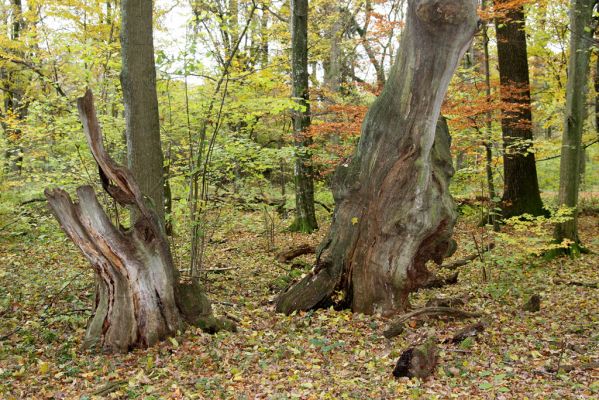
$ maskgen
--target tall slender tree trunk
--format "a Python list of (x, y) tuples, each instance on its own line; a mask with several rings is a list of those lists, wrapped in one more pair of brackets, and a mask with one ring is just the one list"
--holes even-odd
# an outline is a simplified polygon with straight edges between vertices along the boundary
[(328, 60), (325, 64), (324, 79), (324, 83), (328, 88), (334, 92), (338, 92), (340, 90), (342, 79), (342, 59), (341, 38), (342, 30), (344, 26), (342, 17), (343, 13), (338, 7), (333, 7), (329, 4), (329, 12), (336, 12), (339, 16), (333, 24), (328, 33), (330, 41), (330, 47)]
[(154, 56), (152, 18), (153, 12), (151, 0), (121, 0), (122, 17), (121, 39), (122, 53), (122, 65), (121, 80), (125, 109), (128, 164), (143, 194), (151, 200), (160, 220), (164, 222), (164, 196), (163, 155), (161, 147), (158, 105), (156, 87), (156, 74)]
[[(496, 29), (501, 92), (502, 101), (505, 105), (502, 115), (502, 123), (504, 154), (504, 191), (502, 201), (503, 217), (517, 216), (526, 213), (537, 216), (545, 213), (540, 195), (534, 154), (530, 151), (533, 139), (530, 94), (529, 71), (526, 38), (524, 27), (525, 21), (524, 9), (522, 5), (510, 6), (505, 12), (505, 16), (496, 18)], [(495, 0), (495, 4), (500, 6), (510, 2), (510, 0)]]
[(308, 63), (308, 32), (307, 28), (308, 8), (308, 0), (292, 0), (291, 32), (292, 40), (292, 96), (297, 106), (293, 111), (293, 131), (295, 147), (295, 158), (294, 177), (296, 189), (296, 216), (291, 228), (295, 231), (309, 233), (318, 228), (315, 214), (313, 172), (311, 152), (310, 147), (312, 140), (307, 133), (310, 123), (309, 84)]
[[(499, 222), (497, 217), (496, 200), (497, 195), (495, 188), (493, 169), (493, 150), (492, 127), (492, 114), (490, 104), (488, 104), (488, 110), (486, 114), (486, 138), (484, 139), (485, 157), (485, 169), (487, 181), (487, 186), (491, 207), (489, 214), (488, 222), (493, 226), (494, 231), (498, 232), (500, 228)], [(484, 53), (485, 83), (485, 91), (487, 98), (487, 103), (490, 103), (491, 99), (490, 56), (489, 47), (488, 24), (485, 20), (482, 27)], [(482, 7), (484, 11), (487, 7), (487, 0), (482, 0)]]
[(555, 239), (559, 242), (566, 240), (573, 242), (575, 246), (579, 247), (580, 241), (577, 228), (577, 212), (580, 171), (580, 158), (582, 154), (582, 136), (583, 128), (586, 117), (586, 104), (590, 63), (590, 50), (593, 43), (593, 34), (594, 30), (593, 11), (597, 0), (572, 0), (570, 8), (571, 31), (570, 42), (570, 53), (568, 67), (568, 80), (566, 90), (566, 108), (560, 162), (560, 184), (558, 201), (560, 205), (572, 208), (573, 214), (571, 219), (556, 226), (555, 233)]
[[(594, 78), (595, 102), (594, 112), (595, 112), (594, 118), (595, 122), (595, 129), (599, 138), (599, 50), (596, 55)], [(595, 40), (599, 42), (599, 32), (596, 32), (595, 36)]]
[(318, 249), (316, 266), (310, 274), (278, 297), (276, 307), (279, 312), (289, 313), (330, 304), (333, 298), (344, 297), (340, 305), (350, 306), (356, 312), (390, 314), (408, 308), (408, 294), (430, 278), (425, 264), (430, 260), (441, 262), (449, 247), (456, 215), (454, 203), (448, 191), (449, 180), (453, 172), (447, 126), (443, 119), (439, 120), (441, 106), (451, 78), (462, 56), (468, 47), (477, 27), (476, 0), (409, 0), (406, 25), (401, 41), (401, 50), (383, 91), (366, 116), (359, 145), (351, 160), (339, 166), (334, 177), (333, 189), (336, 205), (333, 222), (328, 235)]
[(262, 10), (262, 13), (260, 19), (260, 65), (263, 70), (268, 66), (269, 60), (269, 41), (268, 32), (269, 34), (268, 25), (269, 15), (266, 10)]
[[(6, 167), (7, 170), (21, 175), (24, 157), (23, 153), (24, 149), (21, 143), (22, 135), (22, 131), (19, 125), (26, 119), (28, 109), (27, 105), (24, 101), (24, 90), (22, 86), (27, 80), (19, 76), (20, 74), (16, 71), (2, 71), (3, 77), (5, 81), (5, 88), (4, 107), (6, 116), (9, 122), (3, 124), (9, 147), (5, 154), (7, 162)], [(13, 41), (18, 41), (24, 28), (23, 11), (21, 0), (11, 0), (12, 12), (12, 20), (10, 26), (10, 39)]]

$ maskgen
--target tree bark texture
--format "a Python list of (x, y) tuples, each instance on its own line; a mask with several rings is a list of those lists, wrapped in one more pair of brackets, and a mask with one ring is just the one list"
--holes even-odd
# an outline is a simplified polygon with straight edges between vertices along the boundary
[(318, 228), (315, 215), (313, 171), (310, 146), (313, 142), (307, 133), (310, 123), (309, 86), (308, 61), (308, 33), (307, 28), (308, 6), (308, 0), (292, 0), (291, 32), (292, 42), (292, 96), (297, 106), (293, 111), (293, 131), (296, 155), (295, 159), (294, 176), (296, 191), (296, 217), (291, 229), (295, 231), (309, 233)]
[[(135, 347), (147, 347), (175, 333), (181, 326), (183, 319), (196, 323), (199, 317), (211, 317), (210, 303), (201, 291), (178, 285), (177, 275), (162, 224), (153, 208), (142, 193), (131, 172), (115, 163), (105, 151), (99, 125), (94, 110), (92, 94), (88, 91), (84, 97), (78, 100), (78, 106), (88, 144), (98, 165), (103, 187), (120, 205), (134, 207), (139, 217), (133, 227), (128, 230), (114, 226), (100, 204), (92, 187), (84, 186), (77, 189), (78, 201), (74, 203), (67, 192), (60, 189), (46, 190), (45, 194), (53, 212), (63, 229), (91, 263), (96, 279), (96, 297), (93, 314), (88, 323), (85, 341), (85, 347), (97, 347), (107, 352), (123, 352)], [(190, 315), (189, 309), (195, 311), (197, 315)]]
[(590, 50), (593, 43), (593, 34), (594, 30), (593, 11), (597, 0), (572, 0), (570, 11), (571, 26), (570, 51), (566, 92), (566, 108), (560, 162), (560, 184), (558, 201), (560, 205), (573, 208), (572, 219), (556, 225), (555, 238), (558, 242), (568, 239), (576, 244), (580, 244), (577, 228), (577, 208), (580, 177), (580, 158), (583, 153), (582, 148), (582, 136), (584, 124), (587, 115), (586, 110), (586, 104), (590, 63)]
[(137, 182), (142, 193), (152, 200), (156, 211), (161, 221), (164, 221), (164, 197), (163, 156), (161, 148), (158, 105), (156, 89), (156, 76), (154, 55), (152, 21), (152, 0), (121, 0), (122, 20), (121, 37), (122, 55), (122, 64), (121, 81), (125, 110), (128, 164)]
[(408, 294), (427, 281), (429, 273), (425, 265), (430, 259), (440, 264), (448, 248), (456, 216), (455, 206), (447, 188), (453, 169), (449, 150), (450, 139), (445, 121), (439, 120), (440, 110), (448, 85), (461, 57), (469, 45), (477, 27), (476, 5), (474, 0), (409, 0), (407, 22), (401, 43), (401, 50), (384, 89), (366, 116), (359, 145), (352, 159), (337, 169), (333, 184), (336, 207), (331, 229), (317, 251), (317, 264), (310, 274), (278, 297), (276, 307), (279, 312), (290, 313), (296, 310), (305, 310), (327, 304), (335, 292), (341, 292), (342, 303), (356, 312), (391, 314), (408, 308)]
[[(502, 100), (504, 107), (502, 114), (502, 125), (504, 156), (504, 191), (502, 199), (502, 206), (503, 216), (507, 218), (528, 213), (536, 216), (546, 214), (540, 196), (534, 153), (530, 152), (533, 138), (530, 94), (529, 71), (527, 52), (526, 36), (524, 28), (524, 9), (522, 5), (511, 6), (505, 11), (505, 15), (496, 19), (496, 28), (499, 68)], [(499, 6), (511, 0), (496, 0), (495, 4)]]

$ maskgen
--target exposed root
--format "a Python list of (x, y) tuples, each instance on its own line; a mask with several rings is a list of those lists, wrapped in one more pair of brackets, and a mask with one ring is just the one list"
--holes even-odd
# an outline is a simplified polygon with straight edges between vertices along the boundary
[(328, 268), (324, 268), (315, 273), (310, 273), (300, 281), (284, 292), (276, 298), (276, 311), (285, 314), (290, 314), (294, 311), (306, 311), (315, 308), (324, 301), (331, 297), (336, 286), (337, 282), (337, 278), (331, 275)]

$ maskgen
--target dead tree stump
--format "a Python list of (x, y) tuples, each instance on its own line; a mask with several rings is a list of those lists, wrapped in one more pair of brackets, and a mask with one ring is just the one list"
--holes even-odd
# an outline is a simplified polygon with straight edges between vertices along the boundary
[(422, 344), (418, 346), (411, 347), (402, 353), (393, 371), (393, 375), (396, 377), (409, 377), (407, 378), (417, 377), (422, 379), (428, 377), (434, 372), (437, 365), (438, 357), (437, 339), (431, 337)]
[(184, 320), (195, 322), (205, 318), (213, 319), (210, 303), (198, 286), (186, 286), (178, 284), (178, 274), (174, 266), (165, 232), (155, 211), (141, 192), (131, 172), (113, 161), (104, 149), (101, 131), (96, 115), (91, 92), (87, 91), (84, 97), (78, 99), (78, 108), (88, 145), (98, 166), (103, 188), (121, 205), (133, 208), (138, 216), (133, 227), (126, 230), (113, 224), (98, 201), (94, 189), (90, 186), (82, 186), (77, 191), (78, 201), (73, 202), (67, 192), (61, 189), (46, 190), (45, 195), (54, 214), (65, 232), (78, 247), (90, 262), (95, 273), (96, 287), (96, 297), (92, 316), (88, 323), (84, 346), (97, 347), (106, 352), (124, 352), (136, 347), (148, 347), (165, 338), (174, 335), (181, 327)]

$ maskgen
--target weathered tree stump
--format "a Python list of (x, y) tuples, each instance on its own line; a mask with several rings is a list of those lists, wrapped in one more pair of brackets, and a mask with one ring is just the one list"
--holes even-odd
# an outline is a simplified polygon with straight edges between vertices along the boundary
[(135, 208), (138, 218), (129, 230), (114, 226), (100, 204), (92, 186), (82, 186), (77, 190), (78, 202), (73, 202), (67, 192), (61, 189), (46, 190), (45, 195), (54, 214), (65, 232), (80, 249), (90, 262), (96, 276), (96, 297), (93, 314), (88, 323), (84, 346), (89, 347), (98, 347), (107, 352), (123, 352), (135, 347), (147, 347), (177, 332), (182, 326), (183, 319), (195, 322), (207, 318), (211, 320), (212, 316), (210, 303), (198, 286), (179, 284), (165, 232), (156, 213), (141, 192), (131, 172), (113, 161), (104, 149), (101, 131), (96, 116), (91, 92), (87, 91), (84, 97), (78, 99), (79, 114), (82, 121), (87, 142), (98, 165), (103, 188), (121, 205)]
[(523, 311), (532, 312), (538, 312), (540, 311), (541, 303), (541, 298), (539, 294), (533, 294), (525, 304), (523, 304), (522, 309)]
[(437, 339), (430, 337), (423, 344), (409, 348), (402, 353), (393, 371), (393, 375), (396, 377), (409, 377), (407, 378), (417, 377), (422, 379), (428, 377), (434, 372), (437, 365), (438, 357)]
[(441, 263), (450, 246), (450, 241), (456, 217), (455, 205), (448, 191), (449, 180), (453, 173), (447, 124), (443, 119), (439, 120), (441, 104), (445, 96), (449, 82), (462, 55), (468, 47), (477, 27), (476, 3), (472, 0), (409, 0), (406, 26), (402, 35), (401, 50), (383, 92), (371, 108), (364, 122), (359, 145), (352, 159), (337, 169), (333, 184), (336, 207), (331, 228), (327, 237), (318, 249), (316, 266), (310, 274), (278, 297), (275, 309), (284, 313), (314, 308), (326, 303), (333, 293), (339, 291), (345, 294), (345, 302), (354, 312), (391, 314), (408, 309), (408, 294), (426, 282), (429, 274), (425, 264), (429, 259)]

